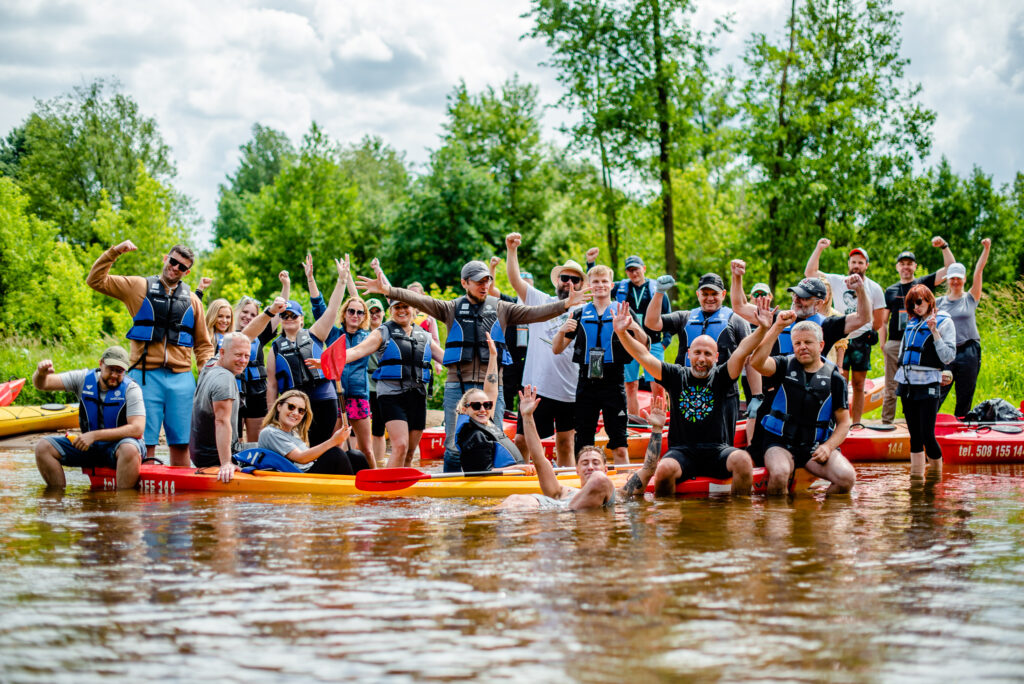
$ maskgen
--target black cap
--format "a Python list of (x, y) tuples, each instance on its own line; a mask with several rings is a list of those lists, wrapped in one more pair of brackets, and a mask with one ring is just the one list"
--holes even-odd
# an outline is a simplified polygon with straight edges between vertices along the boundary
[(906, 250), (897, 255), (896, 263), (902, 260), (907, 259), (917, 263), (916, 257), (912, 251)]
[(635, 267), (641, 267), (645, 266), (643, 259), (639, 256), (635, 255), (631, 255), (626, 258), (625, 263), (625, 268), (627, 269)]
[(716, 290), (720, 292), (725, 291), (724, 283), (721, 277), (714, 273), (708, 273), (701, 276), (698, 285), (698, 289), (703, 289), (707, 288)]
[(814, 297), (824, 300), (827, 295), (827, 290), (823, 282), (817, 278), (805, 278), (798, 283), (798, 285), (788, 288), (788, 291), (801, 298), (810, 298)]

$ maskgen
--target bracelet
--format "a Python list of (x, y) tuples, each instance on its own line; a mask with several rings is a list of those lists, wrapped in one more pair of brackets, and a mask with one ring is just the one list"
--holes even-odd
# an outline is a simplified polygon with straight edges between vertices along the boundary
[(949, 248), (948, 242), (946, 242), (938, 248), (941, 250), (944, 250)]
[(274, 314), (271, 311), (269, 306), (264, 309), (263, 313), (267, 316), (271, 318), (273, 318)]

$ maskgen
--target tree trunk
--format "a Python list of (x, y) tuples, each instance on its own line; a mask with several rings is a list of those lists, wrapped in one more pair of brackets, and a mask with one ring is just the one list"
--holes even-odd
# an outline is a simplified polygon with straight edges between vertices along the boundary
[[(678, 264), (674, 241), (674, 220), (671, 181), (670, 152), (671, 146), (667, 80), (663, 66), (664, 45), (661, 29), (660, 0), (652, 0), (652, 21), (654, 54), (655, 80), (657, 95), (656, 113), (659, 129), (659, 169), (662, 197), (662, 219), (664, 232), (666, 273), (675, 277), (678, 276)], [(677, 299), (678, 292), (674, 287), (670, 294), (671, 299)]]
[[(791, 0), (791, 7), (789, 23), (790, 33), (790, 44), (783, 67), (780, 86), (777, 111), (779, 129), (785, 132), (788, 124), (785, 115), (785, 108), (787, 85), (788, 69), (795, 47), (795, 10), (796, 0)], [(780, 135), (776, 148), (776, 155), (771, 168), (770, 177), (773, 182), (777, 182), (782, 176), (781, 163), (786, 151), (785, 141), (788, 131), (785, 136)], [(779, 243), (773, 239), (778, 233), (778, 217), (780, 200), (777, 194), (770, 199), (768, 207), (770, 234), (770, 241), (773, 245)], [(768, 254), (769, 270), (769, 286), (771, 290), (775, 291), (779, 275), (777, 261)]]

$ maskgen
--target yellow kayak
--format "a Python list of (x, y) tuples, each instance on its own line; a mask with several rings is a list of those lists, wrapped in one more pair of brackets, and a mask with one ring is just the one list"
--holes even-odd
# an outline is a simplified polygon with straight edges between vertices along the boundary
[(56, 404), (46, 404), (42, 406), (14, 406), (0, 407), (0, 437), (29, 433), (73, 428), (77, 428), (79, 424), (79, 408), (77, 404), (70, 405)]

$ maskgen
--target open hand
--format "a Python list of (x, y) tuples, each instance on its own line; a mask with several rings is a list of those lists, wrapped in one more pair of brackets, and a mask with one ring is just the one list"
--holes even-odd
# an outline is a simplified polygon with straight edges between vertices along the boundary
[(775, 313), (778, 311), (778, 307), (772, 307), (772, 304), (767, 297), (760, 297), (755, 299), (756, 313), (757, 322), (760, 327), (769, 328), (773, 325)]
[(537, 393), (536, 387), (527, 384), (519, 394), (519, 410), (523, 416), (531, 416), (533, 415), (541, 400)]
[(227, 483), (231, 481), (234, 473), (238, 468), (232, 463), (220, 466), (218, 472), (217, 478), (219, 482)]
[(589, 285), (579, 290), (570, 290), (569, 296), (566, 300), (568, 309), (586, 302), (592, 298)]
[(485, 336), (488, 348), (489, 358), (494, 358), (497, 353), (497, 348), (495, 343), (489, 333), (485, 333)]
[(641, 417), (648, 421), (648, 422), (655, 431), (660, 431), (667, 422), (666, 405), (665, 397), (657, 396), (653, 398), (649, 409), (641, 409), (640, 412)]
[(356, 277), (357, 283), (357, 287), (364, 292), (368, 294), (378, 294), (387, 296), (390, 290), (384, 282), (384, 278), (382, 272), (378, 272), (374, 279), (361, 276)]
[(303, 263), (303, 269), (307, 280), (311, 280), (314, 276), (313, 269), (313, 260), (311, 254), (307, 253), (306, 257)]
[(322, 370), (322, 363), (321, 359), (315, 358), (304, 359), (304, 363), (308, 368), (318, 370)]
[(633, 322), (628, 302), (618, 302), (613, 322), (613, 328), (616, 333), (627, 331)]
[(335, 259), (339, 280), (343, 280), (347, 278), (349, 273), (349, 256), (346, 254), (344, 258), (340, 259)]

